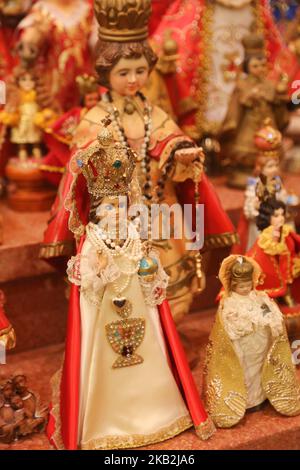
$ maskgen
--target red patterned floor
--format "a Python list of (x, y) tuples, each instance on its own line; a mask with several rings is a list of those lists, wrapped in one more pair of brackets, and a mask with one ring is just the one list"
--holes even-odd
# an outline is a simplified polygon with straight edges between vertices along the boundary
[[(263, 411), (247, 415), (241, 424), (230, 430), (218, 430), (214, 437), (205, 442), (200, 441), (191, 430), (186, 432), (175, 438), (162, 443), (147, 447), (147, 449), (189, 450), (252, 449), (289, 449), (300, 450), (300, 417), (288, 418), (279, 416), (270, 406)], [(0, 377), (7, 377), (11, 374), (22, 373), (26, 374), (33, 390), (39, 394), (42, 404), (50, 401), (50, 389), (49, 380), (60, 364), (63, 351), (63, 345), (55, 345), (45, 348), (8, 356), (8, 365), (0, 367)], [(199, 351), (200, 361), (194, 371), (195, 376), (199, 390), (201, 390), (202, 380), (202, 368), (205, 344), (213, 321), (213, 311), (192, 315), (186, 318), (180, 329), (183, 333), (192, 347)], [(34, 437), (8, 445), (0, 444), (0, 450), (43, 450), (51, 449), (45, 435), (35, 435)]]

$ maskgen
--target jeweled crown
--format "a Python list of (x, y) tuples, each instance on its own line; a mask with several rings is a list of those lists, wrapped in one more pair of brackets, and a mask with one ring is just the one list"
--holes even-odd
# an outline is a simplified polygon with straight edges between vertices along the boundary
[(264, 37), (263, 35), (253, 31), (246, 35), (242, 38), (242, 42), (245, 52), (245, 56), (247, 57), (259, 54), (264, 54), (264, 50), (265, 42)]
[(148, 36), (148, 23), (151, 12), (151, 0), (95, 0), (95, 15), (99, 24), (99, 28), (98, 33), (101, 40), (112, 42), (130, 42), (146, 40)]
[(282, 136), (281, 132), (274, 128), (271, 124), (271, 120), (267, 119), (264, 123), (263, 127), (256, 132), (254, 139), (255, 145), (258, 150), (262, 153), (276, 152), (280, 151), (282, 146)]
[(135, 153), (132, 149), (117, 142), (115, 142), (113, 134), (108, 128), (111, 120), (103, 120), (104, 127), (99, 133), (97, 138), (98, 144), (81, 151), (76, 155), (77, 164), (80, 168), (86, 180), (89, 193), (93, 196), (99, 198), (107, 196), (115, 197), (128, 194), (130, 190), (130, 185), (135, 167), (137, 158)]

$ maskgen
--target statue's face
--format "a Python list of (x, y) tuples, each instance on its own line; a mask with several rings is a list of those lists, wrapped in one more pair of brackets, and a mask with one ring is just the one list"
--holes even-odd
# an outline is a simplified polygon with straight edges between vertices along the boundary
[(240, 295), (246, 296), (250, 293), (253, 288), (253, 283), (250, 279), (250, 281), (241, 281), (235, 284), (232, 288), (233, 291)]
[(265, 58), (257, 58), (253, 57), (249, 62), (248, 67), (249, 74), (250, 74), (258, 78), (262, 78), (266, 77), (267, 73), (267, 62)]
[(278, 209), (276, 209), (271, 217), (271, 225), (275, 227), (273, 228), (279, 229), (284, 225), (285, 221), (285, 214), (284, 209), (280, 208)]
[(97, 104), (99, 100), (99, 96), (97, 92), (92, 92), (87, 94), (86, 94), (84, 99), (85, 105), (86, 108), (90, 109), (97, 105)]
[(33, 90), (35, 86), (35, 83), (31, 76), (32, 75), (25, 73), (19, 80), (19, 87), (23, 90), (27, 92)]
[(274, 178), (274, 177), (279, 175), (280, 170), (279, 169), (279, 164), (278, 160), (274, 159), (272, 159), (267, 161), (262, 170), (262, 173), (265, 177), (270, 178)]
[(110, 85), (112, 90), (123, 96), (133, 96), (145, 86), (149, 75), (149, 65), (145, 57), (143, 56), (138, 59), (128, 59), (122, 58), (113, 68), (110, 73), (109, 78)]
[(4, 14), (2, 15), (13, 16), (22, 15), (26, 13), (29, 9), (31, 5), (32, 1), (30, 0), (0, 0), (0, 12)]

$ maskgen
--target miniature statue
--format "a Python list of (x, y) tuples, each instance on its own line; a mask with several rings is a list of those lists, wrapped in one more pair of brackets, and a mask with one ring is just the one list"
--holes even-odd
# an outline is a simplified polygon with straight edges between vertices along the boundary
[[(128, 144), (138, 155), (137, 167), (144, 200), (149, 205), (154, 202), (163, 203), (170, 207), (177, 203), (181, 205), (189, 204), (195, 216), (196, 203), (203, 203), (205, 207), (204, 236), (205, 240), (203, 250), (209, 250), (230, 247), (236, 239), (233, 225), (222, 208), (213, 188), (203, 171), (203, 151), (188, 137), (184, 134), (167, 114), (156, 106), (152, 106), (141, 92), (157, 60), (156, 56), (146, 40), (147, 34), (137, 37), (135, 31), (130, 35), (122, 23), (124, 1), (117, 4), (109, 2), (95, 2), (96, 15), (100, 25), (96, 64), (100, 84), (108, 88), (101, 101), (84, 116), (73, 139), (74, 151), (91, 145), (103, 127), (102, 122), (108, 115), (113, 123), (115, 141)], [(174, 317), (179, 320), (189, 311), (194, 295), (203, 290), (205, 283), (201, 271), (199, 250), (192, 252), (185, 249), (185, 239), (177, 239), (173, 235), (166, 241), (162, 235), (155, 243), (160, 251), (161, 262), (170, 278), (168, 296)], [(63, 251), (66, 245), (70, 246), (71, 237), (66, 225), (67, 218), (61, 208), (51, 220), (45, 235), (45, 244), (52, 250), (57, 249)], [(60, 201), (55, 207), (63, 208), (61, 196), (66, 194), (72, 177), (68, 174), (64, 180), (64, 188), (60, 188)], [(131, 8), (135, 18), (135, 10), (145, 10), (145, 5), (139, 0)], [(109, 19), (110, 8), (114, 11), (115, 19)], [(130, 28), (133, 19), (128, 19)]]
[(285, 416), (295, 416), (300, 414), (300, 385), (297, 378), (295, 367), (292, 362), (292, 355), (286, 333), (282, 315), (276, 303), (264, 292), (257, 290), (262, 275), (262, 271), (257, 262), (250, 258), (237, 255), (231, 255), (223, 261), (219, 273), (219, 277), (224, 289), (224, 293), (208, 343), (204, 376), (204, 396), (209, 411), (216, 426), (222, 428), (229, 428), (240, 422), (247, 411), (255, 411), (262, 408), (267, 399), (276, 411)]
[(18, 27), (19, 34), (18, 53), (22, 65), (27, 67), (42, 63), (44, 70), (43, 74), (47, 77), (47, 85), (50, 91), (51, 101), (52, 106), (60, 113), (78, 105), (79, 96), (76, 84), (76, 76), (91, 72), (91, 56), (89, 45), (93, 24), (93, 17), (92, 0), (38, 0)]
[(231, 172), (227, 181), (231, 187), (244, 188), (248, 177), (253, 171), (257, 151), (255, 146), (254, 137), (257, 131), (262, 127), (265, 120), (269, 119), (270, 125), (276, 129), (284, 130), (288, 123), (288, 112), (287, 108), (288, 96), (288, 81), (286, 75), (281, 77), (276, 85), (267, 78), (267, 61), (265, 53), (263, 36), (252, 33), (243, 38), (243, 42), (245, 49), (245, 57), (243, 65), (245, 76), (240, 78), (232, 95), (224, 122), (221, 130), (224, 142), (223, 150), (225, 155), (230, 158)]
[(290, 225), (286, 225), (286, 207), (284, 203), (273, 198), (269, 198), (260, 205), (259, 212), (256, 222), (258, 228), (261, 232), (257, 240), (247, 255), (255, 260), (260, 266), (264, 274), (264, 280), (258, 287), (259, 290), (264, 290), (272, 298), (276, 299), (284, 316), (290, 338), (298, 334), (300, 330), (300, 242), (300, 236), (293, 231)]
[[(268, 62), (279, 73), (290, 73), (287, 69), (291, 53), (287, 56), (288, 49), (284, 44), (271, 14), (268, 0), (173, 0), (159, 22), (157, 18), (158, 10), (154, 12), (156, 26), (151, 34), (151, 38), (159, 57), (163, 52), (166, 31), (171, 31), (172, 37), (177, 42), (179, 58), (177, 62), (176, 72), (172, 75), (165, 76), (167, 86), (178, 124), (185, 133), (198, 142), (203, 140), (207, 137), (213, 140), (218, 136), (228, 109), (230, 98), (235, 86), (236, 81), (240, 74), (240, 66), (244, 59), (244, 52), (241, 39), (247, 34), (254, 23), (256, 28), (263, 36)], [(281, 59), (281, 55), (285, 58), (285, 62)]]
[(33, 72), (18, 67), (14, 72), (15, 88), (12, 88), (7, 100), (7, 103), (4, 111), (0, 113), (0, 122), (5, 125), (11, 128), (11, 132), (10, 139), (11, 143), (18, 145), (18, 155), (21, 162), (25, 163), (29, 155), (28, 150), (28, 145), (32, 146), (32, 155), (37, 160), (41, 159), (42, 126), (50, 125), (55, 116), (53, 112), (48, 108), (42, 109), (39, 103), (39, 97), (36, 90), (38, 77)]
[[(127, 203), (130, 209), (136, 204), (141, 207), (141, 192), (135, 171), (137, 155), (124, 143), (115, 142), (111, 121), (108, 117), (103, 123), (103, 129), (99, 132), (96, 144), (75, 152), (69, 164), (74, 177), (66, 204), (70, 212), (69, 226), (77, 235), (81, 231), (82, 236), (78, 246), (78, 254), (68, 262), (68, 277), (72, 284), (69, 308), (69, 320), (63, 369), (53, 379), (52, 409), (48, 429), (49, 441), (59, 449), (120, 449), (138, 447), (170, 438), (195, 424), (198, 435), (206, 440), (214, 431), (200, 400), (190, 371), (165, 297), (168, 277), (161, 266), (158, 254), (153, 251), (151, 240), (141, 241), (138, 228), (141, 223), (136, 216), (130, 222), (126, 209)], [(186, 405), (170, 368), (166, 353), (166, 343), (170, 348), (169, 353), (176, 363), (176, 367), (186, 400)], [(90, 208), (87, 220), (80, 209), (82, 204)], [(141, 34), (141, 30), (136, 31), (132, 27), (130, 34)]]
[[(7, 81), (7, 77), (9, 77), (13, 69), (17, 64), (17, 57), (14, 53), (17, 40), (16, 29), (18, 24), (25, 15), (31, 6), (32, 0), (1, 0), (0, 5), (0, 22), (1, 26), (0, 31), (0, 79)], [(2, 104), (0, 100), (0, 105)]]
[(46, 179), (53, 185), (58, 186), (65, 171), (70, 159), (71, 149), (75, 132), (81, 120), (92, 107), (96, 106), (100, 98), (100, 88), (95, 77), (86, 73), (77, 77), (76, 80), (80, 93), (80, 103), (75, 107), (65, 113), (56, 120), (52, 125), (48, 126), (45, 132), (44, 140), (49, 150), (48, 154), (44, 158), (39, 167)]
[(22, 437), (25, 437), (33, 433), (41, 432), (44, 428), (46, 420), (45, 419), (47, 413), (47, 409), (39, 410), (37, 408), (37, 403), (35, 395), (27, 389), (26, 383), (27, 381), (26, 377), (22, 375), (17, 375), (11, 380), (7, 381), (2, 388), (2, 393), (4, 400), (4, 402), (0, 408), (0, 441), (6, 443), (10, 443)]
[(2, 290), (0, 290), (0, 342), (5, 345), (6, 350), (9, 350), (14, 348), (16, 344), (16, 335), (14, 329), (7, 318), (4, 310), (5, 298), (4, 294)]
[(257, 152), (255, 164), (254, 176), (249, 178), (247, 184), (244, 203), (243, 212), (239, 222), (238, 231), (240, 243), (234, 247), (232, 252), (238, 254), (244, 254), (251, 248), (259, 236), (259, 232), (256, 225), (256, 218), (259, 212), (259, 207), (261, 203), (270, 197), (274, 197), (279, 200), (285, 203), (287, 207), (287, 220), (295, 232), (295, 225), (294, 220), (299, 202), (299, 198), (291, 192), (288, 192), (284, 186), (280, 174), (280, 160), (282, 152), (282, 136), (280, 132), (272, 127), (267, 120), (263, 127), (257, 132), (254, 139)]

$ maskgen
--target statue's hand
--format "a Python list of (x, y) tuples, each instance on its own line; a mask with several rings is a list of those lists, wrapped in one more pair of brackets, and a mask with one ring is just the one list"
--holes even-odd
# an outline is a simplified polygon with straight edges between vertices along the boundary
[(192, 163), (199, 163), (202, 165), (204, 161), (205, 157), (203, 150), (201, 147), (196, 147), (194, 148), (190, 148), (177, 150), (175, 153), (175, 161), (183, 164), (187, 166), (191, 164)]

